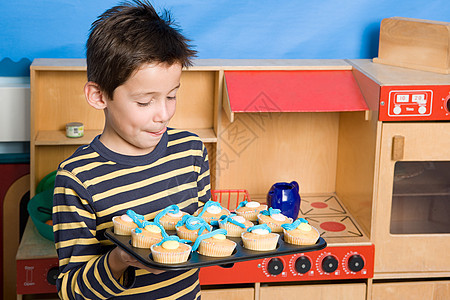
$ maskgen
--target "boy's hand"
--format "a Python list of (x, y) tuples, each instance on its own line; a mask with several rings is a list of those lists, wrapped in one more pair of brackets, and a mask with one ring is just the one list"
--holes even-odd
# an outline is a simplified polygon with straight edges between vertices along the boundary
[(108, 262), (114, 277), (118, 280), (122, 275), (125, 270), (130, 266), (133, 266), (139, 268), (144, 269), (154, 274), (159, 274), (164, 272), (163, 270), (150, 268), (144, 265), (138, 261), (130, 255), (125, 251), (118, 247), (116, 247), (111, 251)]

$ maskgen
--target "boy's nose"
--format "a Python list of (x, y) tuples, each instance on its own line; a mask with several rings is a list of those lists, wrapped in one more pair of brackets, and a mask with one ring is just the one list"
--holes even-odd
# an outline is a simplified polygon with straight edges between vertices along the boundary
[(155, 109), (154, 121), (157, 122), (163, 123), (169, 121), (170, 117), (170, 111), (166, 101), (158, 101), (159, 105), (158, 104), (156, 111)]

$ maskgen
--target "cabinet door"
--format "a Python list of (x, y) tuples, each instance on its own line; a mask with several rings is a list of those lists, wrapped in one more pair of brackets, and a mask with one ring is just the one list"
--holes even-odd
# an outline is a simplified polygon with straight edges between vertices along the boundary
[(375, 274), (380, 278), (389, 273), (407, 273), (414, 277), (428, 276), (434, 272), (433, 276), (445, 277), (450, 275), (450, 261), (442, 258), (448, 257), (448, 249), (450, 238), (450, 221), (448, 217), (450, 210), (450, 122), (420, 122), (412, 123), (402, 122), (383, 124), (381, 137), (377, 194), (374, 205), (375, 210), (371, 237), (375, 245)]
[(362, 283), (349, 284), (343, 283), (337, 283), (335, 284), (323, 284), (313, 285), (307, 284), (303, 285), (281, 286), (273, 286), (261, 287), (260, 292), (260, 300), (289, 299), (303, 299), (326, 300), (344, 300), (348, 299), (357, 300), (366, 300), (366, 284)]
[(227, 289), (209, 289), (201, 291), (201, 296), (202, 300), (252, 300), (255, 298), (254, 293), (254, 288), (229, 288)]
[(402, 300), (406, 299), (411, 300), (439, 300), (450, 299), (450, 281), (439, 281), (419, 282), (415, 282), (393, 283), (374, 283), (372, 289), (372, 300)]

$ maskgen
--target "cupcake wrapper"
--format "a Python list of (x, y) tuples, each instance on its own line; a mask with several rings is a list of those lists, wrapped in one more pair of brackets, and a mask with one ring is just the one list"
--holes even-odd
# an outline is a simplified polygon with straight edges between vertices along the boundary
[(252, 211), (236, 211), (236, 214), (239, 216), (241, 216), (250, 221), (255, 221), (257, 220), (257, 216), (259, 212), (254, 210)]
[(145, 236), (141, 234), (137, 234), (132, 231), (131, 234), (131, 238), (132, 246), (138, 248), (140, 248), (149, 249), (152, 245), (157, 243), (161, 241), (163, 239), (161, 238)]
[(243, 246), (248, 249), (258, 251), (266, 251), (275, 250), (276, 248), (279, 237), (279, 235), (277, 234), (268, 238), (264, 239), (255, 239), (249, 238), (244, 236), (244, 232), (241, 236), (242, 242), (243, 242)]
[[(304, 237), (294, 236), (289, 233), (290, 232), (283, 229), (284, 235), (284, 241), (287, 243), (297, 245), (314, 245), (317, 241), (319, 237), (319, 235), (318, 233), (316, 238), (307, 237), (303, 236)], [(311, 229), (316, 231), (318, 231), (314, 228)]]
[(191, 250), (191, 246), (187, 245), (190, 247), (187, 251), (179, 252), (163, 252), (155, 251), (154, 249), (154, 245), (149, 249), (151, 249), (152, 255), (152, 259), (156, 262), (166, 264), (173, 264), (185, 262), (189, 259), (189, 257)]
[(176, 227), (177, 236), (181, 238), (181, 239), (185, 239), (190, 240), (193, 242), (195, 242), (195, 241), (198, 236), (198, 232), (196, 231), (191, 231), (189, 232), (180, 230), (177, 228)]
[(214, 243), (210, 243), (202, 241), (199, 246), (197, 252), (202, 255), (206, 256), (215, 257), (224, 257), (232, 255), (233, 251), (236, 247), (236, 243), (234, 243), (234, 246), (224, 245), (218, 245)]
[(160, 220), (160, 224), (164, 227), (165, 230), (174, 230), (176, 229), (175, 226), (178, 221), (164, 221)]
[[(270, 228), (272, 233), (273, 232), (283, 232), (283, 227), (282, 229), (281, 224), (274, 223), (269, 221), (268, 222), (260, 218), (258, 218), (258, 223), (261, 224), (267, 224)], [(292, 219), (290, 218), (287, 219), (291, 222), (288, 223), (292, 223)]]
[(229, 223), (225, 224), (221, 224), (219, 221), (219, 228), (227, 230), (227, 236), (232, 237), (240, 237), (242, 233), (246, 231), (246, 228), (242, 228), (231, 224)]
[(112, 221), (113, 221), (114, 230), (114, 234), (121, 235), (131, 235), (131, 230), (138, 226), (133, 223), (133, 225), (127, 226), (115, 220), (118, 217), (113, 217)]

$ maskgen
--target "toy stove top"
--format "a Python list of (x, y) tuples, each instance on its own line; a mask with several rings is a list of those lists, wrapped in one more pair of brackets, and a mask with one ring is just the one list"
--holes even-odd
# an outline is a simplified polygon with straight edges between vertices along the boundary
[(343, 242), (347, 240), (352, 240), (352, 242), (368, 242), (369, 240), (365, 235), (358, 224), (343, 205), (336, 195), (325, 195), (321, 196), (306, 196), (302, 197), (300, 208), (300, 215), (308, 221), (313, 226), (318, 229), (322, 237), (326, 239), (329, 244), (335, 242)]

